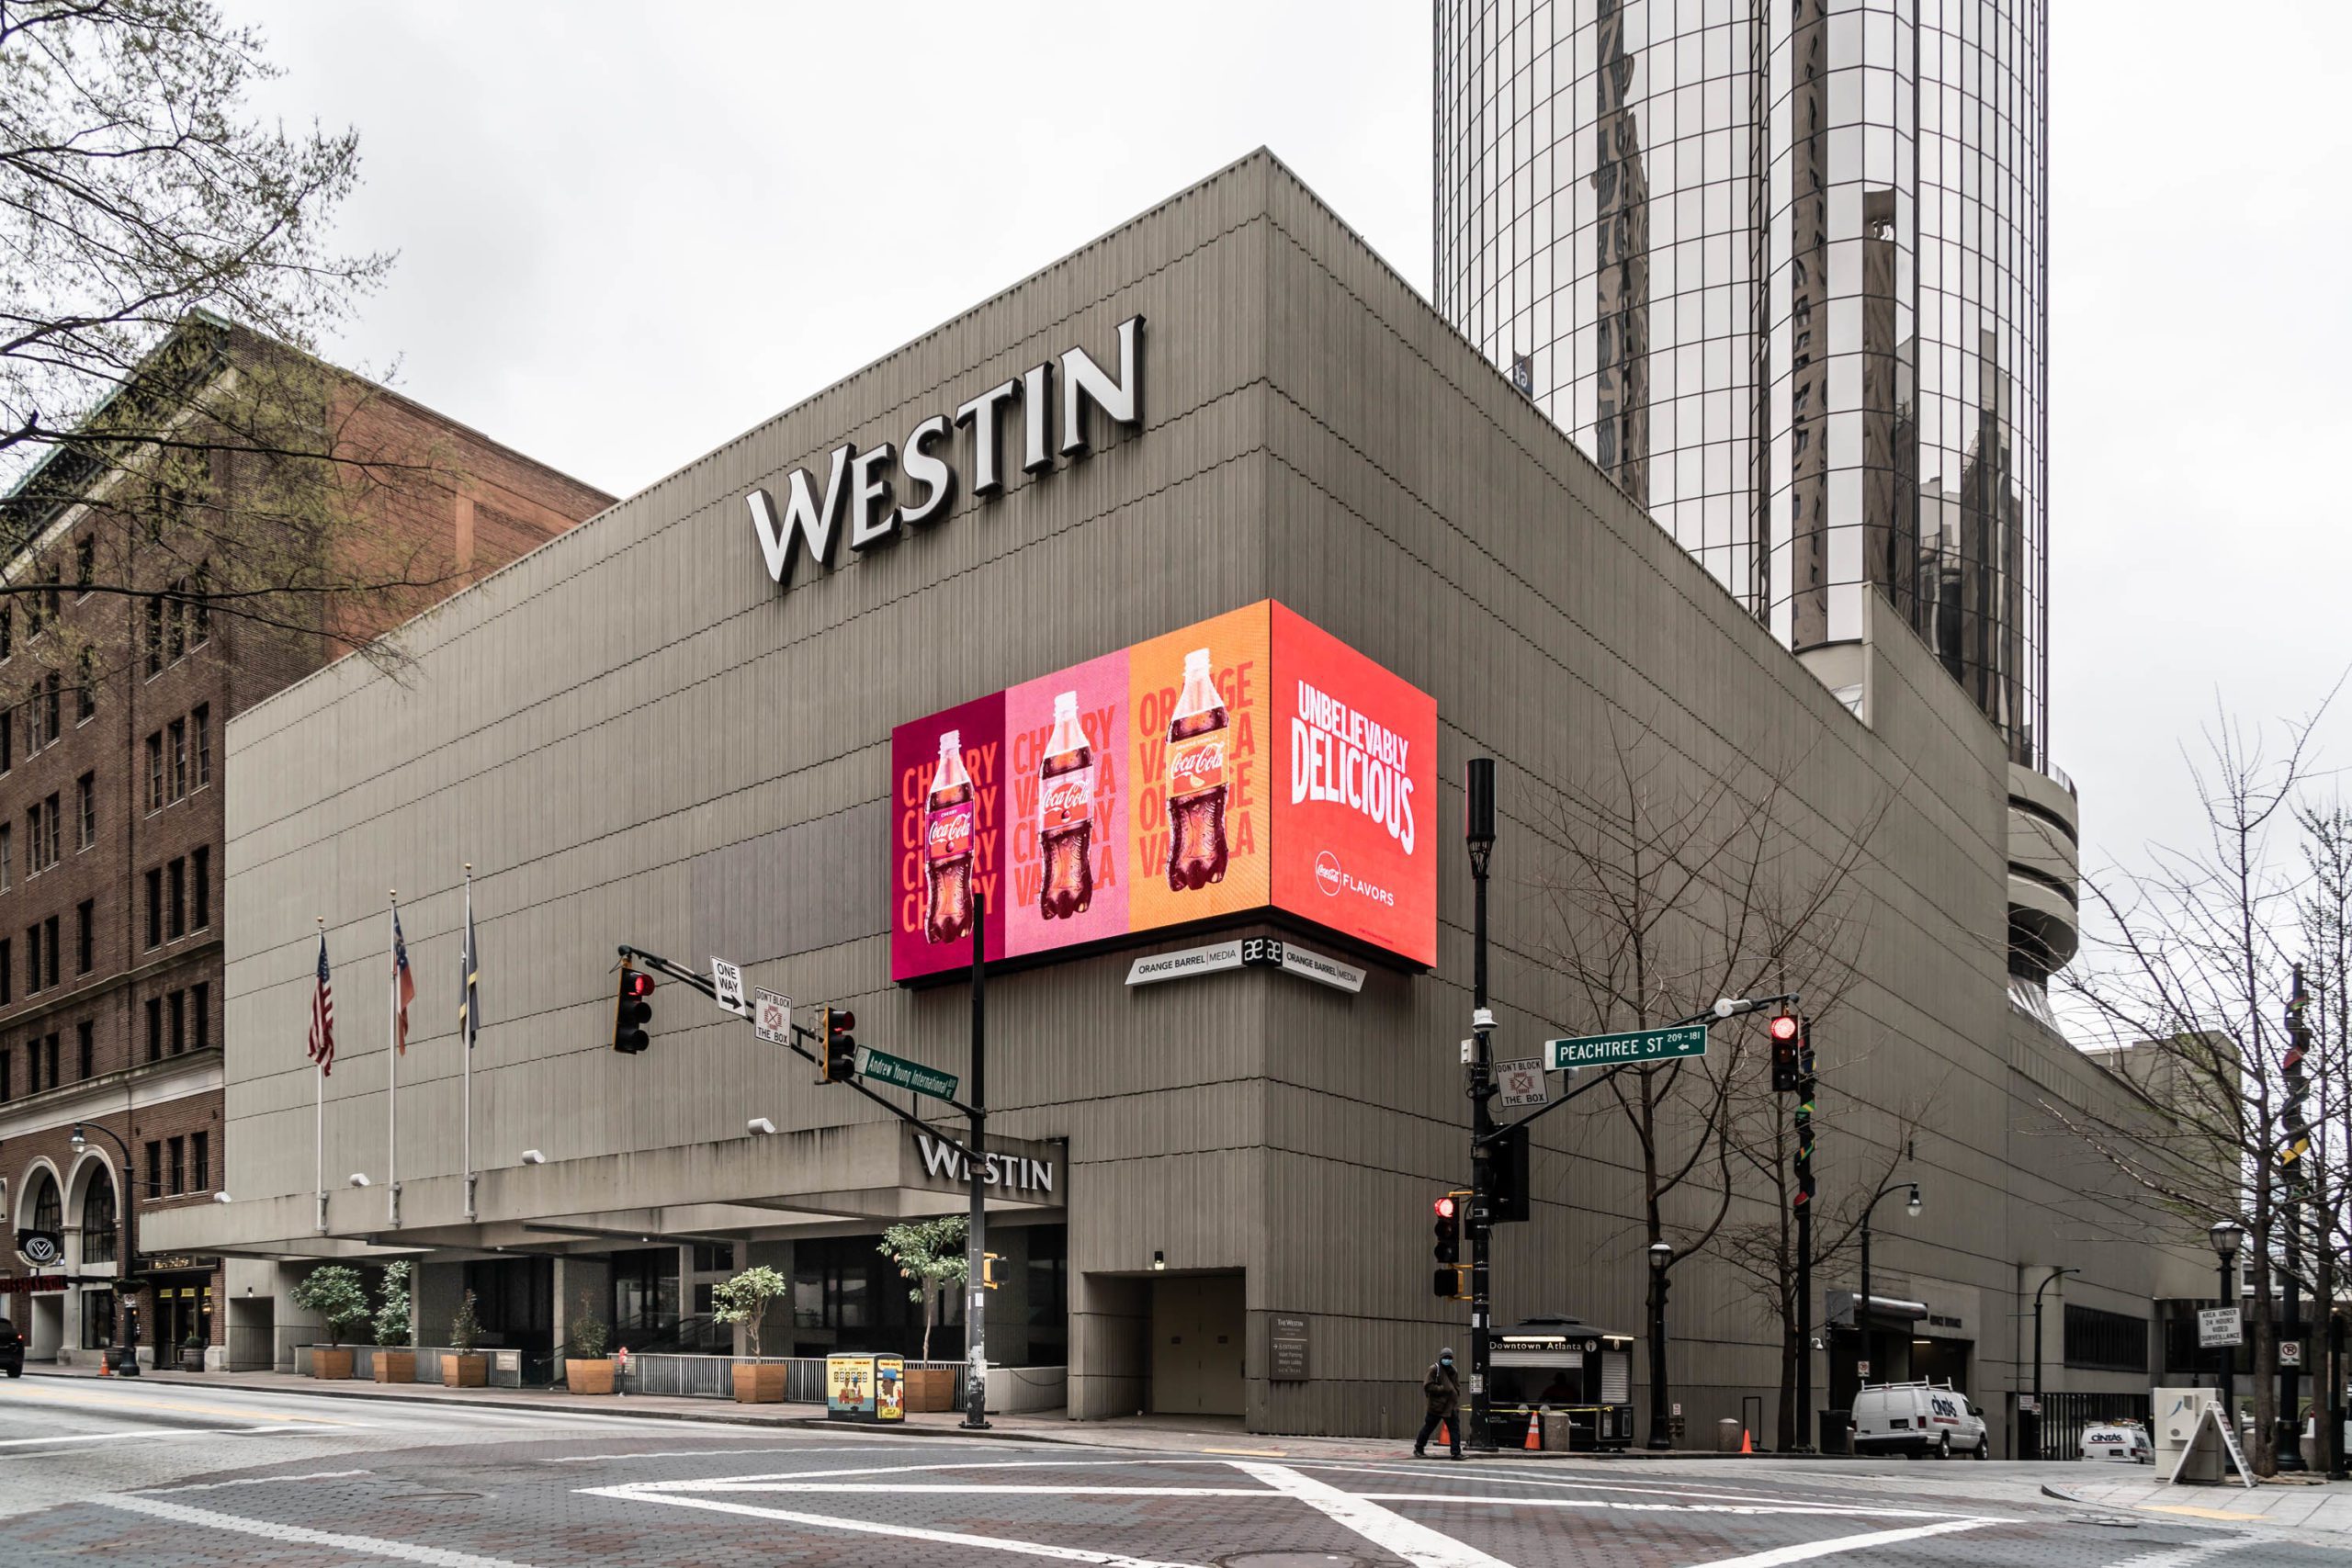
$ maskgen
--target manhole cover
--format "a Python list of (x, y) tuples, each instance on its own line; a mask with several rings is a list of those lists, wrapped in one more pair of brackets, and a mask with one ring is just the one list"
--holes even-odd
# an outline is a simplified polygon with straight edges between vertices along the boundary
[(1274, 1551), (1271, 1552), (1247, 1552), (1217, 1559), (1224, 1568), (1363, 1568), (1363, 1560), (1351, 1556), (1312, 1551)]

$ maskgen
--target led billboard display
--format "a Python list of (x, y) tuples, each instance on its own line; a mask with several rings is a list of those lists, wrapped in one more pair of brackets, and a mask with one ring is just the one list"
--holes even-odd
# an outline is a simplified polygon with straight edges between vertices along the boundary
[(1425, 965), (1435, 958), (1435, 844), (1428, 830), (1435, 784), (1435, 700), (1275, 602), (1265, 600), (893, 729), (892, 975), (905, 982), (967, 966), (976, 891), (990, 958), (1027, 955), (1274, 908)]

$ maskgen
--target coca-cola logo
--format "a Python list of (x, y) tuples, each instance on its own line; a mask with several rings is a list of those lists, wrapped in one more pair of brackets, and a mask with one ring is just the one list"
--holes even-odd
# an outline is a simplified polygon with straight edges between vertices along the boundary
[(960, 851), (969, 840), (970, 816), (967, 808), (936, 814), (930, 822), (928, 829), (928, 847), (934, 853), (945, 851)]
[(1189, 784), (1213, 783), (1223, 771), (1225, 761), (1225, 745), (1222, 736), (1204, 740), (1191, 747), (1177, 750), (1171, 762), (1171, 782), (1180, 787)]
[(1326, 850), (1317, 854), (1315, 868), (1316, 881), (1319, 891), (1328, 897), (1336, 897), (1343, 887), (1343, 875), (1340, 863), (1331, 852)]
[(1091, 782), (1083, 773), (1050, 781), (1045, 787), (1042, 796), (1042, 809), (1048, 818), (1069, 818), (1085, 814), (1091, 803)]

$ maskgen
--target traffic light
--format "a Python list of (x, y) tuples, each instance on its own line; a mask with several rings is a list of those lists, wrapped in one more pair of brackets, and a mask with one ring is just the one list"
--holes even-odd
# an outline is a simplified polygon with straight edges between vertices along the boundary
[(1458, 1189), (1434, 1200), (1434, 1236), (1433, 1256), (1438, 1266), (1432, 1275), (1433, 1294), (1441, 1298), (1453, 1298), (1461, 1295), (1459, 1260), (1464, 1202), (1471, 1194)]
[(854, 1014), (848, 1010), (827, 1008), (820, 1010), (823, 1054), (820, 1060), (820, 1082), (845, 1081), (856, 1076), (856, 1043), (851, 1032), (855, 1024)]
[(612, 1048), (620, 1054), (641, 1054), (649, 1044), (648, 1027), (652, 1010), (649, 998), (656, 984), (653, 975), (636, 969), (633, 960), (623, 960), (616, 1000)]
[(1000, 1266), (1004, 1260), (1005, 1256), (988, 1252), (982, 1254), (983, 1265), (983, 1287), (992, 1290), (1002, 1288), (1003, 1280), (1000, 1276)]
[(1530, 1220), (1530, 1143), (1528, 1131), (1523, 1123), (1505, 1130), (1493, 1145), (1489, 1156), (1488, 1194), (1490, 1224)]
[(1771, 1044), (1771, 1087), (1774, 1092), (1797, 1092), (1802, 1087), (1804, 1077), (1803, 1056), (1804, 1027), (1803, 1021), (1792, 1012), (1784, 1011), (1770, 1019), (1770, 1031)]

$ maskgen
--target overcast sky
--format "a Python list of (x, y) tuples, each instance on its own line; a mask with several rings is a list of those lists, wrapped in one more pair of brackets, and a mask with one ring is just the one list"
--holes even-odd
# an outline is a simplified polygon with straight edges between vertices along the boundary
[[(331, 355), (395, 377), (406, 393), (616, 494), (635, 491), (1261, 144), (1269, 145), (1418, 288), (1430, 286), (1430, 14), (1426, 4), (1190, 1), (1180, 6), (596, 4), (223, 4), (264, 25), (288, 76), (265, 95), (268, 111), (360, 129), (366, 185), (344, 216), (348, 244), (401, 253), (390, 284)], [(2263, 4), (2258, 28), (2216, 31), (2212, 6), (2066, 0), (2051, 8), (2052, 751), (2080, 784), (2092, 862), (2193, 830), (2180, 754), (2222, 702), (2253, 718), (2307, 711), (2352, 660), (2340, 603), (2352, 571), (2344, 467), (2352, 457), (2352, 206), (2343, 198), (2352, 158), (2352, 6)], [(2352, 697), (2327, 728), (2329, 761), (2352, 767)]]

